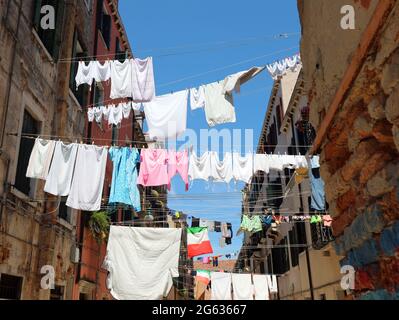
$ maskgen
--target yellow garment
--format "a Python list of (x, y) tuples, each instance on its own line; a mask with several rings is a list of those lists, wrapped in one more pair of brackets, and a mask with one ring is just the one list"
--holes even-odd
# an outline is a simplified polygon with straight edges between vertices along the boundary
[(295, 171), (295, 182), (296, 184), (300, 184), (308, 175), (308, 169), (306, 168), (297, 168)]

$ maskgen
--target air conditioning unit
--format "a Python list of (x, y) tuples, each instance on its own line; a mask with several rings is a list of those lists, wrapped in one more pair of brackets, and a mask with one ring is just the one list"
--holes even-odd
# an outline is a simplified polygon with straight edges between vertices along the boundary
[(80, 249), (76, 245), (72, 245), (71, 248), (70, 254), (70, 258), (71, 262), (76, 264), (79, 263), (80, 259)]

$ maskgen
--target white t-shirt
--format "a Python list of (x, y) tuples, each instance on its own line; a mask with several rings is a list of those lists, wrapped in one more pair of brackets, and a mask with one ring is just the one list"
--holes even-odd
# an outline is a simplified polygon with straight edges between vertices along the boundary
[(209, 152), (206, 152), (201, 155), (203, 156), (197, 157), (196, 153), (195, 152), (191, 152), (189, 159), (189, 169), (188, 173), (190, 181), (198, 179), (205, 180), (207, 181), (211, 175), (211, 157)]
[(210, 127), (214, 126), (218, 124), (229, 123), (235, 123), (236, 119), (235, 110), (233, 104), (233, 98), (231, 94), (222, 94), (223, 86), (223, 81), (220, 81), (204, 85), (205, 105), (205, 113), (207, 122)]
[(92, 211), (97, 211), (100, 209), (104, 182), (107, 157), (108, 151), (106, 147), (100, 147), (93, 145), (88, 145), (82, 144), (78, 146), (77, 157), (72, 182), (71, 189), (67, 200), (66, 205), (77, 210)]
[(266, 173), (269, 173), (270, 169), (270, 157), (266, 154), (255, 154), (254, 157), (254, 172), (258, 171), (262, 171)]
[(153, 67), (152, 57), (149, 57), (143, 60), (137, 58), (131, 59), (132, 77), (132, 95), (133, 101), (138, 102), (147, 102), (152, 100), (155, 96), (155, 85)]
[(108, 81), (111, 77), (111, 68), (110, 63), (109, 61), (105, 61), (102, 65), (99, 61), (95, 61), (94, 63), (93, 70), (93, 76), (96, 82), (101, 82)]
[(188, 90), (184, 90), (174, 93), (155, 97), (152, 101), (144, 103), (144, 110), (149, 130), (148, 133), (151, 139), (156, 138), (161, 140), (170, 139), (174, 139), (186, 131), (187, 113)]
[(110, 98), (113, 99), (121, 98), (132, 97), (132, 65), (130, 59), (126, 59), (123, 63), (117, 60), (111, 61), (111, 87)]
[(47, 177), (50, 165), (54, 150), (55, 145), (55, 141), (36, 138), (30, 157), (26, 174), (26, 177), (31, 178), (35, 178), (45, 180)]
[(236, 181), (244, 181), (242, 182), (248, 183), (250, 179), (254, 173), (254, 158), (252, 153), (248, 153), (243, 157), (238, 153), (233, 153), (233, 176)]
[(77, 88), (82, 84), (86, 83), (87, 84), (91, 86), (93, 82), (94, 75), (95, 61), (90, 61), (87, 66), (84, 61), (79, 61), (78, 65), (78, 69), (75, 77), (76, 87)]
[(46, 192), (58, 196), (65, 196), (69, 195), (72, 179), (76, 158), (78, 146), (77, 144), (69, 144), (67, 145), (60, 141), (58, 141), (55, 147), (54, 156), (45, 185), (44, 190)]
[(204, 88), (205, 87), (201, 86), (198, 89), (198, 90), (195, 88), (191, 88), (190, 91), (190, 102), (191, 110), (194, 110), (200, 108), (204, 108), (205, 104), (205, 99)]
[(224, 157), (223, 161), (219, 161), (218, 153), (214, 151), (210, 151), (211, 157), (211, 177), (214, 182), (224, 182), (228, 183), (232, 180), (233, 176), (232, 160), (232, 156), (231, 153), (226, 153)]
[(123, 111), (122, 104), (118, 104), (117, 106), (113, 105), (111, 105), (107, 108), (109, 108), (108, 123), (111, 127), (111, 125), (116, 125), (120, 124), (123, 118)]

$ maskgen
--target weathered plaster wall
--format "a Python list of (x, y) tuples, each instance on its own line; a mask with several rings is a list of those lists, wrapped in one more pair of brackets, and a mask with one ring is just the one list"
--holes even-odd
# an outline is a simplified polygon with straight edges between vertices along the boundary
[[(355, 296), (368, 299), (394, 298), (399, 288), (399, 264), (397, 254), (399, 250), (399, 152), (398, 144), (399, 106), (399, 6), (397, 2), (391, 11), (373, 44), (359, 74), (335, 117), (321, 148), (321, 173), (326, 185), (326, 198), (330, 205), (330, 212), (334, 218), (333, 230), (336, 237), (335, 246), (337, 254), (346, 256), (340, 263), (353, 266), (357, 269), (356, 278)], [(303, 38), (301, 52), (308, 91), (311, 100), (312, 120), (317, 128), (323, 117), (323, 113), (329, 105), (353, 53), (353, 49), (359, 42), (361, 33), (345, 36), (345, 30), (341, 32), (343, 38), (337, 38), (335, 33), (328, 41), (322, 41), (324, 30), (331, 26), (328, 22), (337, 13), (330, 8), (330, 12), (325, 11), (318, 17), (310, 21), (310, 14), (315, 12), (318, 6), (326, 5), (326, 1), (300, 1)], [(356, 11), (364, 27), (373, 10), (373, 1), (361, 1)], [(328, 26), (319, 29), (315, 28), (315, 20)], [(360, 4), (369, 4), (368, 10)], [(348, 36), (353, 43), (347, 44)], [(316, 65), (317, 61), (321, 61), (318, 69)], [(319, 59), (314, 55), (319, 52)]]

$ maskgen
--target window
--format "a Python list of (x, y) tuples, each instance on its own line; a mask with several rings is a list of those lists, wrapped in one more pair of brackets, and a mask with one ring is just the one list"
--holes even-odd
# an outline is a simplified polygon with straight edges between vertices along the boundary
[(64, 220), (69, 223), (71, 223), (71, 214), (72, 210), (71, 208), (66, 206), (66, 203), (67, 197), (61, 197), (60, 202), (58, 213), (58, 217)]
[(0, 274), (0, 299), (5, 299), (20, 300), (21, 298), (22, 283), (23, 279), (22, 277), (14, 276), (6, 274)]
[[(52, 0), (35, 0), (33, 19), (33, 26), (44, 46), (47, 50), (50, 55), (56, 60), (58, 59), (60, 45), (61, 41), (63, 20), (64, 1)], [(41, 8), (46, 5), (48, 5), (54, 8), (55, 18), (55, 29), (43, 29), (41, 26), (41, 20), (44, 16), (41, 12)]]
[(64, 288), (63, 286), (59, 286), (55, 285), (54, 289), (51, 289), (50, 292), (50, 300), (64, 300)]
[(89, 88), (87, 85), (83, 84), (76, 88), (75, 78), (78, 70), (78, 66), (79, 58), (82, 58), (83, 61), (87, 55), (87, 51), (84, 50), (79, 40), (79, 35), (75, 29), (73, 44), (72, 51), (73, 62), (71, 63), (70, 78), (70, 82), (69, 86), (75, 97), (81, 106), (87, 105), (88, 94)]
[(117, 125), (113, 124), (112, 127), (112, 145), (117, 145), (118, 141), (119, 134), (119, 130)]
[(108, 15), (103, 5), (101, 0), (98, 5), (100, 6), (101, 4), (101, 12), (98, 17), (97, 24), (97, 29), (99, 29), (105, 43), (108, 49), (110, 48), (111, 34), (111, 23), (112, 19), (110, 15)]
[(118, 60), (123, 63), (127, 57), (127, 52), (122, 50), (120, 47), (120, 42), (119, 38), (116, 38), (115, 55), (115, 60)]
[[(30, 155), (32, 151), (34, 145), (35, 139), (21, 138), (20, 143), (16, 175), (14, 184), (15, 188), (27, 195), (32, 197), (33, 185), (34, 181), (26, 177), (26, 171), (28, 166)], [(22, 134), (30, 134), (35, 135), (39, 133), (39, 122), (35, 120), (31, 114), (25, 109), (24, 113), (22, 129)]]

